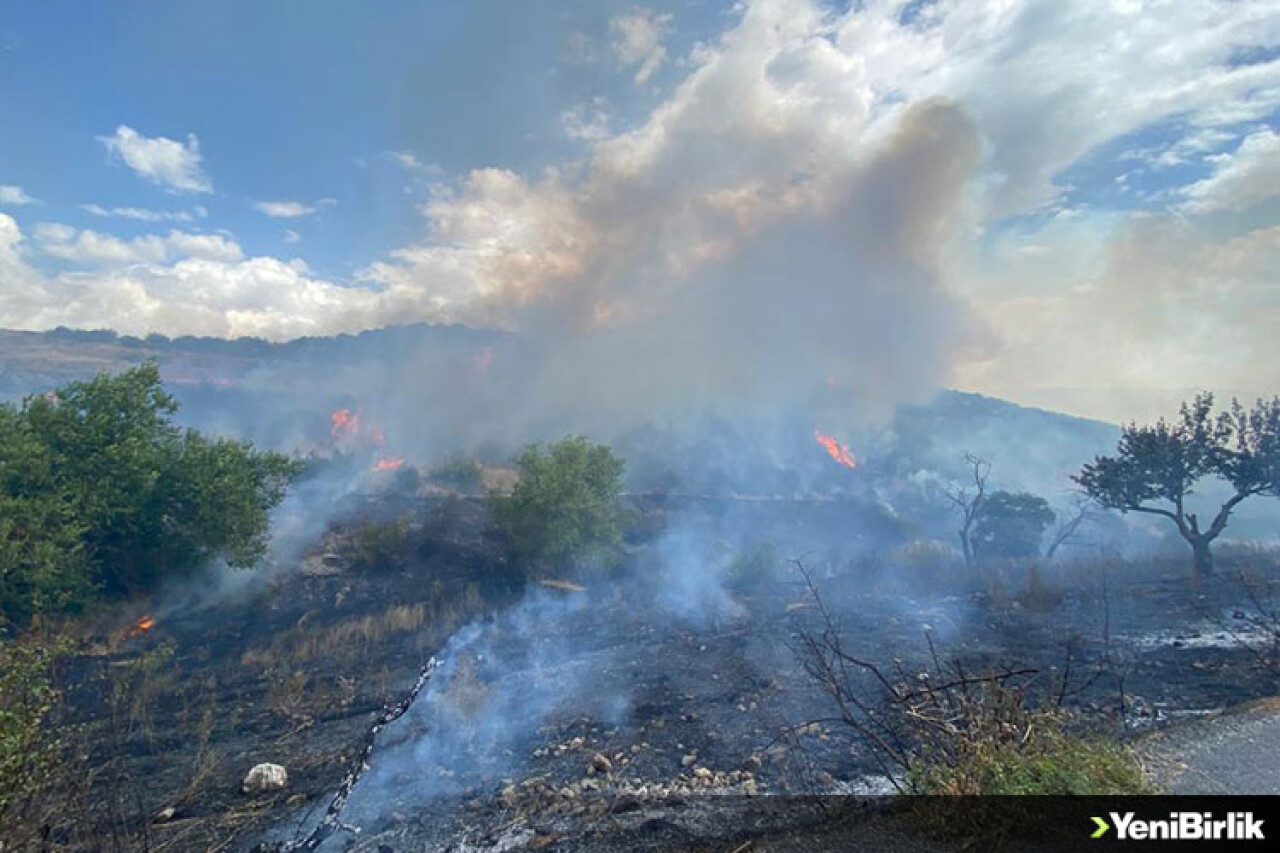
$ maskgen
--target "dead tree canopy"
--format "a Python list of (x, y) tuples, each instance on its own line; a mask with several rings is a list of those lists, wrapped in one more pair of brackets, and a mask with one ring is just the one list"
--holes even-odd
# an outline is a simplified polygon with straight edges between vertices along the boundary
[(1050, 538), (1045, 554), (1045, 558), (1048, 562), (1053, 560), (1058, 550), (1075, 538), (1083, 526), (1096, 519), (1103, 510), (1093, 498), (1084, 493), (1077, 493), (1073, 498), (1071, 508), (1058, 516), (1058, 523)]
[(962, 546), (962, 553), (967, 566), (974, 562), (975, 554), (972, 538), (972, 531), (986, 497), (987, 482), (990, 474), (991, 466), (988, 461), (971, 453), (965, 453), (964, 460), (968, 468), (970, 478), (968, 482), (953, 486), (944, 492), (945, 497), (959, 509), (961, 514), (961, 526), (957, 532)]
[[(1169, 519), (1192, 548), (1193, 570), (1202, 576), (1213, 573), (1211, 543), (1223, 532), (1235, 507), (1252, 495), (1280, 496), (1280, 397), (1258, 401), (1247, 410), (1235, 399), (1229, 411), (1213, 416), (1213, 395), (1205, 393), (1182, 405), (1179, 418), (1171, 424), (1162, 419), (1151, 426), (1128, 425), (1123, 429), (1116, 456), (1099, 456), (1072, 479), (1103, 506), (1125, 512), (1148, 513)], [(1186, 504), (1196, 484), (1206, 477), (1217, 477), (1232, 486), (1232, 494), (1205, 524)]]

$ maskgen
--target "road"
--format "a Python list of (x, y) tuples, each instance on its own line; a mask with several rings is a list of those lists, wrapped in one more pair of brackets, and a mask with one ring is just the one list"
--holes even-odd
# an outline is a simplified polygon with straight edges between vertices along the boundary
[(1259, 794), (1280, 794), (1280, 697), (1252, 703), (1214, 716), (1171, 728), (1148, 738), (1139, 750), (1157, 784), (1170, 793), (1210, 795)]

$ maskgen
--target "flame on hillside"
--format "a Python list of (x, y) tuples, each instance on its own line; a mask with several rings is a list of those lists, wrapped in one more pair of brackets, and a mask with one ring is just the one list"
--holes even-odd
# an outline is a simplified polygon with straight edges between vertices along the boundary
[(330, 433), (334, 442), (349, 448), (361, 445), (383, 447), (386, 443), (385, 435), (379, 427), (363, 419), (361, 414), (348, 408), (342, 408), (331, 413), (330, 418), (331, 428)]
[(155, 624), (155, 619), (150, 615), (145, 615), (132, 627), (128, 631), (126, 636), (133, 637), (143, 634), (151, 630)]
[[(374, 448), (383, 449), (388, 444), (385, 435), (381, 429), (367, 419), (362, 419), (361, 413), (349, 408), (341, 408), (330, 413), (331, 435), (335, 448), (361, 455), (368, 453), (372, 454)], [(371, 462), (372, 469), (376, 472), (388, 472), (403, 468), (406, 464), (406, 460), (398, 456), (386, 456), (380, 455)]]
[(857, 461), (854, 455), (847, 445), (843, 445), (833, 437), (824, 434), (818, 430), (814, 430), (814, 435), (816, 440), (837, 463), (851, 469), (856, 469)]
[(334, 439), (342, 439), (357, 436), (360, 428), (360, 416), (349, 409), (344, 408), (335, 411), (330, 415), (331, 427), (331, 434)]

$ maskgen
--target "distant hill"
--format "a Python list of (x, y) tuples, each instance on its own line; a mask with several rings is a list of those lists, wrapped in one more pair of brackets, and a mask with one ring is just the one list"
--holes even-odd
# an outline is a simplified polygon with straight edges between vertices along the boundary
[[(1070, 487), (1068, 475), (1079, 471), (1082, 463), (1114, 448), (1120, 429), (1115, 425), (1021, 405), (977, 394), (947, 390), (939, 392), (928, 404), (902, 407), (895, 415), (892, 428), (893, 449), (899, 465), (945, 471), (957, 476), (963, 472), (962, 458), (966, 451), (992, 462), (992, 483), (1015, 485), (1051, 496)], [(898, 470), (895, 474), (909, 474), (910, 470)]]
[(419, 351), (425, 345), (441, 350), (478, 352), (501, 336), (493, 332), (472, 329), (459, 325), (444, 326), (415, 324), (331, 337), (306, 337), (278, 343), (247, 337), (232, 339), (184, 336), (175, 338), (152, 334), (143, 339), (106, 330), (74, 330), (61, 327), (47, 332), (0, 330), (0, 398), (12, 398), (106, 371), (120, 371), (150, 358), (159, 361), (168, 382), (183, 385), (207, 383), (224, 387), (238, 383), (255, 370), (274, 363), (310, 364), (370, 358), (399, 359)]
[[(464, 327), (417, 324), (333, 337), (304, 338), (277, 344), (259, 339), (128, 337), (109, 331), (0, 332), (0, 399), (15, 399), (103, 371), (120, 371), (151, 357), (159, 361), (167, 386), (179, 401), (184, 425), (251, 439), (266, 447), (303, 452), (333, 448), (330, 413), (343, 407), (357, 413), (385, 439), (385, 451), (425, 465), (456, 449), (501, 460), (523, 441), (559, 436), (576, 427), (548, 419), (532, 435), (507, 415), (525, 405), (523, 386), (489, 372), (490, 361), (521, 358), (513, 335)], [(595, 436), (614, 443), (628, 459), (632, 488), (642, 491), (674, 490), (700, 494), (775, 495), (829, 494), (876, 501), (914, 518), (946, 511), (930, 495), (942, 483), (964, 478), (963, 453), (972, 452), (992, 462), (991, 488), (1026, 489), (1062, 504), (1072, 486), (1069, 476), (1096, 455), (1114, 450), (1119, 427), (971, 393), (941, 389), (923, 404), (902, 406), (883, 427), (838, 437), (852, 442), (860, 466), (855, 472), (834, 464), (813, 440), (813, 425), (803, 413), (765, 416), (754, 422), (691, 414), (688, 424), (617, 424), (615, 433)], [(1274, 539), (1280, 529), (1280, 501), (1253, 500), (1243, 505), (1230, 531), (1238, 536)], [(1130, 516), (1130, 521), (1160, 532), (1158, 522)], [(1206, 500), (1220, 497), (1209, 485)]]
[[(466, 433), (469, 394), (476, 393), (477, 368), (512, 336), (465, 327), (418, 324), (332, 337), (303, 338), (278, 344), (255, 338), (133, 337), (102, 331), (0, 332), (0, 399), (14, 399), (104, 371), (120, 371), (150, 358), (159, 361), (167, 385), (181, 403), (184, 423), (241, 436), (284, 449), (323, 443), (329, 430), (328, 414), (338, 407), (358, 408), (408, 450), (434, 451), (450, 437), (439, 432)], [(866, 444), (854, 449), (877, 476), (904, 477), (921, 468), (956, 475), (965, 450), (982, 455), (996, 465), (994, 479), (1056, 492), (1081, 462), (1115, 444), (1116, 427), (969, 393), (939, 391), (927, 404), (901, 407), (885, 432), (866, 437)], [(677, 429), (622, 424), (613, 439), (639, 456), (661, 454), (682, 477), (695, 479), (701, 488), (740, 489), (770, 466), (783, 473), (751, 485), (778, 493), (806, 487), (816, 478), (834, 485), (848, 480), (816, 453), (810, 424), (798, 415), (755, 423), (704, 419)], [(812, 469), (801, 484), (792, 472)]]

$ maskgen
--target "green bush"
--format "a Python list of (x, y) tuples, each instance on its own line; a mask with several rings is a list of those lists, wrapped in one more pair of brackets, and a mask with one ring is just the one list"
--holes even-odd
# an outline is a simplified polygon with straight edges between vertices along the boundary
[(1031, 493), (997, 491), (990, 494), (978, 507), (972, 537), (975, 555), (984, 558), (1024, 558), (1037, 556), (1040, 552), (1041, 541), (1047, 528), (1056, 518), (1046, 500)]
[(960, 795), (1118, 795), (1150, 793), (1150, 786), (1131, 750), (1117, 743), (1070, 734), (1060, 728), (1061, 720), (1045, 711), (1031, 716), (1027, 741), (1016, 742), (996, 736), (961, 738), (957, 755), (949, 761), (924, 762), (913, 769), (910, 779), (913, 790), (923, 794)]
[(51, 769), (59, 757), (59, 744), (46, 723), (58, 700), (58, 695), (52, 684), (50, 671), (56, 660), (67, 651), (60, 645), (46, 646), (29, 642), (0, 642), (0, 827), (17, 827), (23, 824), (21, 813), (28, 802), (40, 796)]
[(490, 512), (513, 557), (524, 564), (570, 563), (607, 560), (621, 541), (626, 517), (620, 502), (625, 464), (607, 447), (579, 436), (564, 438), (544, 449), (530, 444), (516, 460), (520, 478), (509, 495), (490, 495)]
[(162, 388), (158, 366), (151, 362), (117, 375), (105, 374), (12, 404), (0, 404), (0, 615), (19, 622), (41, 612), (75, 609), (100, 594), (117, 596), (151, 588), (167, 574), (194, 570), (220, 554), (235, 566), (252, 566), (266, 550), (269, 511), (281, 501), (288, 483), (300, 473), (300, 465), (280, 454), (258, 452), (247, 442), (209, 438), (193, 430), (182, 430), (171, 421), (177, 404)]

